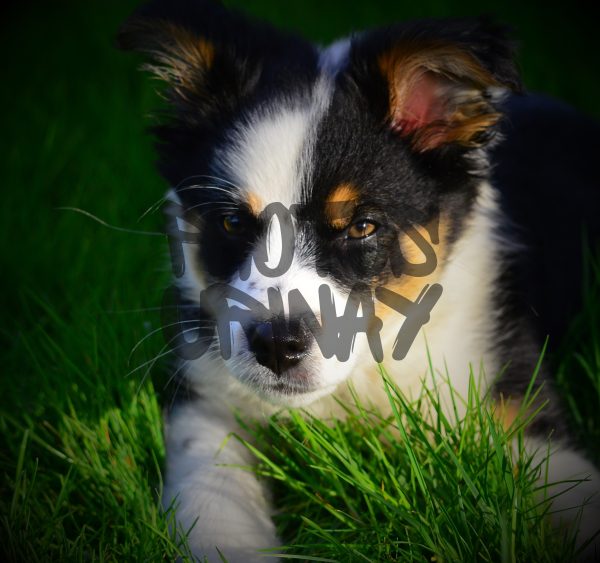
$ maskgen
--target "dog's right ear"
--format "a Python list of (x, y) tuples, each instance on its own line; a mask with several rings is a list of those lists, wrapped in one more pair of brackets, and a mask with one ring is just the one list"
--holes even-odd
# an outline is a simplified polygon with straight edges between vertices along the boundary
[[(387, 125), (400, 138), (404, 138), (415, 152), (423, 153), (450, 146), (461, 147), (465, 150), (486, 146), (495, 136), (500, 117), (499, 101), (510, 91), (520, 91), (521, 84), (513, 59), (513, 44), (509, 37), (509, 30), (486, 18), (465, 18), (459, 19), (413, 21), (368, 32), (355, 38), (352, 43), (347, 71), (366, 96), (371, 96), (372, 107), (385, 107)], [(385, 92), (383, 105), (380, 96), (381, 90)]]
[[(150, 59), (144, 68), (168, 84), (166, 92), (173, 117), (183, 126), (206, 125), (209, 120), (234, 112), (243, 99), (250, 96), (262, 80), (283, 82), (294, 73), (308, 57), (316, 57), (307, 43), (279, 32), (266, 24), (255, 22), (213, 0), (153, 0), (138, 10), (120, 27), (116, 43), (121, 49), (141, 52)], [(288, 57), (286, 64), (279, 57), (285, 52)]]

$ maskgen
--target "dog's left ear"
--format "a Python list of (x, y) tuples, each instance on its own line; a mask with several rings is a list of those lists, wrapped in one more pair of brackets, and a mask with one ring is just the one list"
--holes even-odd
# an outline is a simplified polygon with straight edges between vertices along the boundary
[(119, 28), (116, 45), (123, 50), (141, 52), (149, 61), (143, 67), (166, 84), (166, 96), (172, 116), (186, 127), (218, 125), (221, 117), (234, 113), (244, 101), (254, 93), (262, 81), (284, 86), (292, 77), (302, 75), (316, 58), (316, 51), (308, 42), (279, 31), (267, 24), (255, 21), (239, 12), (229, 9), (217, 0), (150, 0), (132, 14)]
[(513, 47), (505, 29), (485, 19), (457, 19), (455, 20), (420, 21), (366, 33), (353, 40), (347, 70), (362, 91), (367, 95), (383, 91), (377, 85), (383, 86), (386, 118), (391, 129), (409, 142), (416, 152), (425, 152), (452, 144), (470, 148), (482, 147), (492, 138), (495, 127), (501, 116), (496, 105), (504, 92), (522, 88), (513, 60)]

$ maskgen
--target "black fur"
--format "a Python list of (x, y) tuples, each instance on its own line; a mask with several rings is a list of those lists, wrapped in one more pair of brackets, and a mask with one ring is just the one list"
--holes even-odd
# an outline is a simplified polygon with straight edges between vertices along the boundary
[(539, 95), (511, 96), (504, 105), (505, 116), (502, 126), (503, 141), (492, 150), (492, 180), (499, 193), (502, 210), (506, 220), (501, 227), (501, 236), (515, 245), (507, 251), (497, 292), (497, 308), (501, 313), (497, 328), (498, 348), (506, 368), (495, 389), (504, 396), (524, 394), (544, 343), (548, 337), (548, 353), (538, 375), (536, 388), (544, 384), (540, 399), (550, 403), (536, 418), (530, 432), (564, 437), (569, 431), (550, 374), (554, 366), (553, 353), (560, 345), (576, 313), (580, 310), (583, 285), (584, 249), (589, 246), (591, 250), (600, 248), (600, 183), (595, 162), (600, 151), (600, 124), (584, 116), (562, 103)]

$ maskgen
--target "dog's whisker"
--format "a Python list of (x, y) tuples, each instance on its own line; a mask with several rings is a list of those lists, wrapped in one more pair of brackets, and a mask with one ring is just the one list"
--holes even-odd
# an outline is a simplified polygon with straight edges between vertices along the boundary
[[(171, 327), (189, 323), (194, 323), (196, 326), (202, 323), (202, 328), (209, 326), (214, 323), (210, 321), (200, 321), (196, 319), (191, 319), (187, 320), (179, 320), (175, 322), (163, 325), (151, 331), (139, 340), (132, 348), (128, 357), (128, 364), (136, 350), (148, 339), (152, 337), (153, 335), (165, 330), (166, 329)], [(195, 326), (193, 329), (186, 329), (178, 334), (182, 334), (190, 330), (196, 330)]]
[[(137, 389), (138, 394), (144, 383), (159, 359), (177, 352), (175, 351), (188, 345), (186, 342), (167, 350), (166, 352), (162, 353), (168, 345), (180, 335), (178, 334), (172, 339), (162, 348), (160, 353), (147, 362), (137, 367), (134, 371), (141, 369), (147, 365), (150, 364), (143, 375)], [(209, 339), (209, 337), (203, 337), (196, 340), (196, 342)], [(192, 331), (193, 329), (185, 330), (180, 333), (181, 334)], [(132, 372), (131, 372), (125, 376), (128, 377)], [(211, 340), (214, 338), (210, 337)]]
[(186, 209), (186, 212), (189, 212), (200, 207), (207, 205), (213, 205), (215, 210), (223, 211), (224, 210), (235, 211), (239, 209), (239, 207), (233, 204), (229, 205), (215, 205), (211, 202), (206, 202), (194, 205)]
[(178, 367), (171, 375), (168, 379), (163, 386), (162, 390), (164, 391), (167, 389), (171, 382), (175, 380), (180, 373), (186, 369), (186, 365), (183, 361)]
[[(194, 185), (186, 186), (181, 188), (177, 187), (174, 189), (176, 193), (180, 193), (192, 190), (204, 189), (208, 190), (212, 189), (216, 190), (220, 190), (230, 195), (232, 191), (230, 191), (218, 186), (213, 186), (209, 184), (196, 184)], [(136, 221), (139, 222), (148, 215), (155, 212), (160, 206), (169, 201), (169, 194), (165, 194), (148, 207)], [(239, 188), (231, 182), (225, 179), (214, 176), (206, 175), (197, 175), (186, 178), (178, 184), (178, 186), (193, 178), (205, 178), (220, 181), (228, 185), (235, 190), (239, 192)]]
[(187, 329), (179, 332), (174, 336), (162, 347), (157, 355), (151, 359), (137, 366), (125, 375), (125, 377), (129, 377), (134, 373), (144, 368), (149, 364), (153, 364), (160, 359), (167, 356), (176, 350), (185, 346), (202, 341), (212, 340), (214, 336), (201, 337), (190, 343), (183, 343), (177, 346), (170, 348), (169, 346), (183, 334), (187, 332), (193, 332), (199, 329), (194, 328), (192, 329)]
[(143, 231), (116, 226), (110, 224), (88, 211), (75, 207), (66, 206), (56, 207), (57, 210), (66, 211), (70, 211), (78, 213), (87, 217), (107, 228), (118, 232), (122, 232), (130, 234), (136, 234), (148, 236), (165, 236), (165, 233), (150, 231)]
[(153, 307), (141, 308), (136, 309), (114, 310), (105, 310), (104, 312), (107, 314), (126, 314), (148, 312), (154, 312), (161, 311), (167, 309), (175, 309), (179, 310), (186, 309), (199, 309), (199, 305), (193, 304), (182, 304), (178, 305), (165, 305)]
[(201, 174), (189, 176), (178, 183), (175, 189), (180, 191), (186, 188), (180, 188), (181, 185), (185, 184), (189, 181), (197, 178), (200, 179), (205, 178), (211, 180), (215, 180), (229, 185), (235, 189), (240, 189), (238, 186), (229, 180), (224, 178), (212, 175)]

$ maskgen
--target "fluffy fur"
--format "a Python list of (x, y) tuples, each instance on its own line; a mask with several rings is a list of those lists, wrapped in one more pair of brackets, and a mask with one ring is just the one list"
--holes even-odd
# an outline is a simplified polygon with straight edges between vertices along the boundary
[[(509, 153), (514, 134), (501, 121), (502, 112), (512, 111), (506, 96), (520, 88), (505, 30), (485, 20), (419, 21), (359, 34), (323, 50), (208, 1), (151, 2), (126, 21), (119, 35), (120, 46), (148, 54), (150, 71), (168, 83), (166, 116), (155, 131), (159, 143), (160, 171), (173, 187), (169, 197), (176, 211), (175, 231), (185, 231), (182, 260), (176, 268), (178, 295), (190, 309), (189, 322), (202, 310), (202, 323), (190, 322), (188, 332), (204, 337), (209, 349), (198, 357), (187, 355), (177, 369), (192, 397), (175, 405), (167, 424), (168, 467), (164, 503), (178, 502), (177, 517), (184, 530), (193, 526), (189, 541), (195, 554), (219, 561), (216, 545), (230, 561), (260, 560), (257, 549), (278, 546), (267, 490), (249, 473), (221, 466), (251, 463), (246, 451), (231, 441), (221, 449), (225, 436), (237, 429), (233, 408), (252, 418), (267, 416), (282, 406), (304, 407), (321, 417), (344, 416), (335, 399), (348, 399), (347, 382), (351, 382), (363, 401), (384, 410), (390, 406), (377, 378), (368, 338), (374, 328), (358, 334), (347, 361), (322, 355), (308, 319), (290, 318), (288, 299), (297, 289), (320, 324), (326, 324), (319, 287), (325, 283), (339, 315), (352, 300), (361, 300), (362, 315), (370, 305), (382, 323), (380, 333), (384, 361), (396, 384), (410, 397), (432, 383), (426, 354), (429, 347), (435, 373), (449, 371), (455, 391), (466, 397), (470, 365), (484, 365), (486, 377), (482, 389), (519, 405), (534, 369), (545, 328), (529, 314), (524, 270), (518, 256), (525, 251), (507, 215), (515, 206), (500, 188), (518, 183), (526, 157)], [(537, 380), (541, 400), (551, 401), (528, 430), (532, 451), (542, 451), (551, 432), (556, 451), (549, 460), (550, 478), (589, 477), (557, 501), (571, 520), (588, 496), (579, 537), (583, 543), (600, 520), (597, 471), (570, 443), (546, 368)], [(236, 289), (267, 307), (274, 295), (282, 297), (280, 313), (231, 324), (231, 357), (223, 359), (213, 328), (223, 311), (200, 299), (201, 291), (216, 284), (230, 297)], [(429, 318), (400, 362), (392, 360), (402, 314), (375, 298), (390, 290), (415, 303), (423, 301), (425, 289), (442, 288)], [(266, 221), (263, 211), (275, 202), (294, 209), (294, 255), (286, 271), (274, 278), (256, 267), (257, 248), (268, 248), (268, 266), (272, 268), (290, 251), (283, 246), (281, 220)], [(498, 144), (500, 127), (505, 127), (506, 143)], [(598, 541), (586, 553), (592, 558)]]

